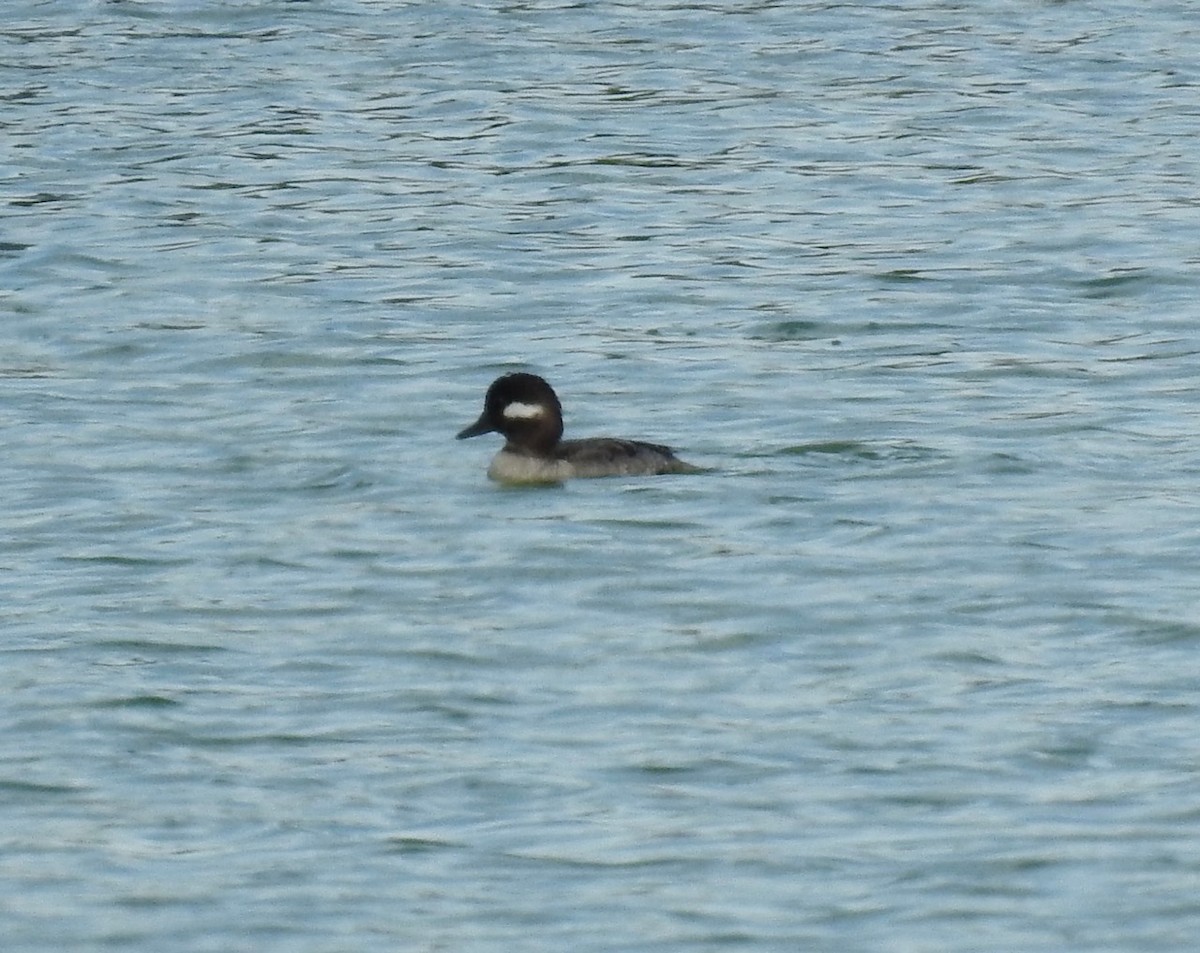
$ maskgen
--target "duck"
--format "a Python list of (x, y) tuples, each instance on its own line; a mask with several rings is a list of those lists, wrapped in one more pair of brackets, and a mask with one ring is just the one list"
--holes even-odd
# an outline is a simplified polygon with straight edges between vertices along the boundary
[(492, 481), (505, 484), (533, 484), (560, 483), (568, 479), (694, 473), (702, 469), (679, 459), (670, 447), (636, 440), (608, 437), (563, 440), (562, 406), (557, 395), (546, 379), (534, 374), (516, 371), (495, 379), (486, 392), (483, 410), (478, 419), (455, 435), (459, 440), (495, 432), (505, 437), (505, 444), (489, 464), (487, 475)]

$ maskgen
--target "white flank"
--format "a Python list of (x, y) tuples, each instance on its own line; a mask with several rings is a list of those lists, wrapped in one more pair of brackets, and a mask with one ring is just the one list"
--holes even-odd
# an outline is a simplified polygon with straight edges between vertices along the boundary
[(541, 404), (532, 404), (516, 401), (508, 404), (504, 407), (503, 416), (509, 419), (532, 419), (543, 415), (544, 409)]

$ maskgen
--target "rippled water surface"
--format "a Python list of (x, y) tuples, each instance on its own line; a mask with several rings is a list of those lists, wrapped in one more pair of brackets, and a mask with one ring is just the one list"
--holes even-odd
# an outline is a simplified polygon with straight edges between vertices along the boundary
[[(1190, 950), (1200, 932), (1200, 653), (1197, 368), (1200, 363), (1200, 24), (1191, 3), (496, 3), (12, 0), (0, 28), (0, 413), (3, 421), (0, 688), (0, 915), (5, 951), (831, 951)], [(569, 430), (667, 441), (709, 473), (505, 491), (483, 475), (496, 438), (456, 443), (493, 376), (518, 367), (545, 374), (562, 394)]]

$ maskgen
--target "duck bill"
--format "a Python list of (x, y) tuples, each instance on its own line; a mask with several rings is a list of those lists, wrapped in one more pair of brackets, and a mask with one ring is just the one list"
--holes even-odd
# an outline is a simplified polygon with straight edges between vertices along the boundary
[(491, 432), (495, 429), (488, 421), (485, 414), (481, 416), (478, 420), (458, 433), (456, 439), (465, 439)]

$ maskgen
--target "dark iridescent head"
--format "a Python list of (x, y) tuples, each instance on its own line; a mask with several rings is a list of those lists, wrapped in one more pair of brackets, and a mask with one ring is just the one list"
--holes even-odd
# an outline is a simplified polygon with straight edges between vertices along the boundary
[(456, 435), (459, 440), (491, 432), (498, 432), (505, 436), (509, 446), (539, 453), (549, 452), (561, 438), (563, 429), (560, 403), (551, 386), (541, 377), (526, 373), (511, 373), (496, 379), (487, 390), (484, 409), (477, 421)]

